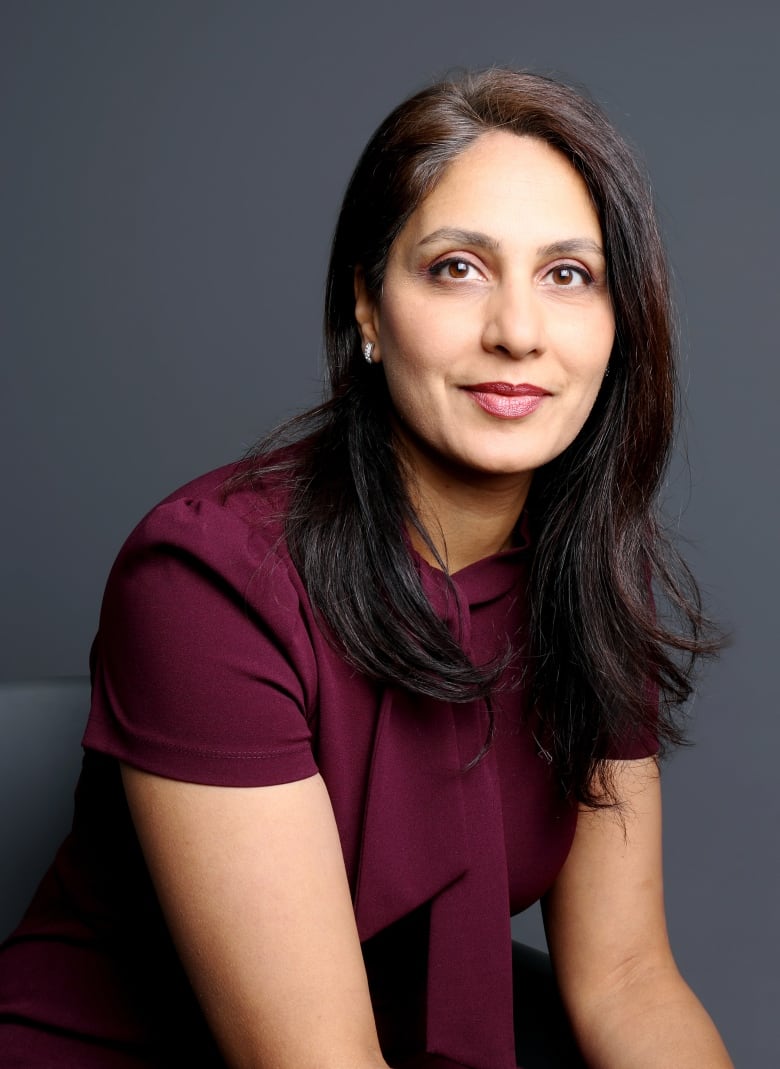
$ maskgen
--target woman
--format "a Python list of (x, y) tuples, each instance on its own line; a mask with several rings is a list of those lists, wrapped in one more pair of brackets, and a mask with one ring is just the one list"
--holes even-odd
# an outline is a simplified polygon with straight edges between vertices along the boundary
[(335, 234), (325, 316), (332, 396), (325, 406), (294, 421), (288, 443), (191, 483), (158, 506), (130, 536), (110, 576), (92, 657), (93, 699), (73, 831), (1, 959), (2, 1041), (13, 1065), (443, 1066), (509, 1069), (522, 1048), (528, 1007), (513, 991), (510, 915), (543, 896), (551, 955), (564, 1004), (588, 1066), (725, 1068), (731, 1063), (708, 1017), (675, 969), (664, 931), (657, 749), (680, 738), (671, 711), (689, 695), (690, 661), (712, 649), (690, 584), (655, 522), (654, 505), (672, 434), (674, 384), (666, 273), (648, 191), (625, 145), (595, 106), (566, 87), (533, 75), (496, 70), (431, 87), (397, 108), (372, 138), (351, 179)]

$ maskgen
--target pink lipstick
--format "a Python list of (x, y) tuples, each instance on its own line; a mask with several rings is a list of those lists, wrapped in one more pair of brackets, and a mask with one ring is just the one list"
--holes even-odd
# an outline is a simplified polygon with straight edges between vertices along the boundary
[(480, 407), (489, 414), (502, 419), (517, 419), (531, 414), (540, 406), (545, 397), (551, 396), (548, 390), (526, 383), (515, 385), (504, 382), (491, 382), (465, 387)]

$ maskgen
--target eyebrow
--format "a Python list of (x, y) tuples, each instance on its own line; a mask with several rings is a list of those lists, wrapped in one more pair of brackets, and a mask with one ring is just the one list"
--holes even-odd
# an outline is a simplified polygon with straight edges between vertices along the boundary
[[(500, 250), (500, 243), (495, 239), (481, 232), (449, 227), (442, 227), (430, 233), (420, 240), (419, 246), (423, 247), (441, 240), (448, 240), (464, 246), (474, 246), (496, 252)], [(566, 255), (589, 252), (604, 257), (604, 250), (596, 241), (586, 238), (572, 238), (551, 243), (537, 248), (537, 255), (544, 257)]]
[(539, 248), (537, 252), (541, 257), (567, 255), (589, 252), (604, 257), (604, 250), (595, 240), (583, 238), (575, 238), (552, 243)]
[(448, 227), (442, 227), (425, 236), (418, 244), (422, 247), (444, 239), (458, 244), (475, 246), (488, 249), (492, 251), (498, 251), (501, 243), (483, 233), (464, 229)]

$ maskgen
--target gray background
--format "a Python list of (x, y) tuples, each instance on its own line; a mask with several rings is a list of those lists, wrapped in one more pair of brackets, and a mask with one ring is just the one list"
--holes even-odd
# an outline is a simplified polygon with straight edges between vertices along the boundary
[[(674, 269), (681, 320), (687, 435), (668, 486), (669, 511), (715, 612), (734, 630), (734, 643), (703, 681), (692, 715), (693, 748), (676, 755), (666, 771), (667, 901), (673, 942), (683, 971), (718, 1022), (739, 1067), (777, 1065), (779, 806), (774, 774), (780, 732), (776, 715), (778, 469), (778, 210), (778, 7), (765, 3), (494, 2), (289, 3), (272, 7), (250, 2), (46, 2), (0, 3), (0, 427), (2, 431), (2, 629), (0, 678), (82, 674), (107, 570), (126, 532), (146, 509), (176, 485), (241, 453), (261, 431), (319, 397), (321, 296), (328, 241), (348, 173), (369, 132), (399, 98), (455, 65), (517, 64), (588, 85), (649, 165)], [(538, 941), (538, 921), (518, 921), (518, 932)]]

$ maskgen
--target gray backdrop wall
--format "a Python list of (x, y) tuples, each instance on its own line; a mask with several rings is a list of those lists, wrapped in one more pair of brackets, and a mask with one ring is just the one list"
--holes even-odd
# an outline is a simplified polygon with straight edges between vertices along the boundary
[[(692, 715), (693, 748), (676, 756), (666, 771), (668, 905), (671, 931), (682, 969), (714, 1015), (740, 1067), (777, 1064), (779, 803), (775, 772), (780, 731), (776, 714), (778, 469), (778, 344), (776, 340), (778, 220), (778, 7), (758, 0), (739, 3), (518, 2), (295, 3), (276, 5), (228, 0), (2, 0), (0, 7), (0, 392), (2, 447), (2, 678), (83, 673), (105, 575), (120, 542), (145, 509), (185, 479), (238, 455), (262, 431), (319, 396), (321, 295), (328, 240), (348, 172), (369, 132), (399, 98), (455, 65), (518, 64), (586, 84), (643, 154), (651, 171), (676, 276), (688, 412), (685, 463), (676, 463), (669, 487), (669, 511), (716, 611), (734, 631), (734, 644), (704, 679)], [(517, 930), (538, 941), (538, 921), (520, 920)]]

